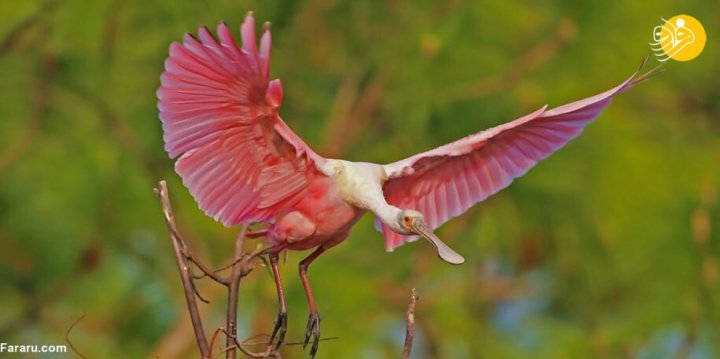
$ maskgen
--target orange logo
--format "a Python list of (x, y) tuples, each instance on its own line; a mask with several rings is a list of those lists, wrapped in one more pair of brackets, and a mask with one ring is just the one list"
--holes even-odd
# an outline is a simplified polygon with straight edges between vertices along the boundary
[(650, 42), (651, 48), (653, 52), (660, 62), (664, 62), (670, 59), (678, 61), (688, 61), (693, 59), (699, 55), (703, 50), (706, 42), (706, 33), (701, 23), (695, 18), (688, 15), (682, 14), (673, 17), (668, 20), (662, 19), (663, 24), (656, 26), (653, 30), (653, 42)]

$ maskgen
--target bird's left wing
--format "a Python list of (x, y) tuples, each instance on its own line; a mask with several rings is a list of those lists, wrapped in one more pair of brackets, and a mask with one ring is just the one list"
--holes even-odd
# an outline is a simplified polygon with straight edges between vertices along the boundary
[[(470, 207), (508, 186), (514, 178), (522, 176), (539, 161), (547, 157), (580, 134), (585, 125), (594, 120), (615, 95), (645, 78), (636, 77), (637, 73), (617, 86), (603, 93), (549, 110), (544, 107), (519, 119), (479, 132), (429, 151), (384, 166), (389, 178), (382, 188), (388, 203), (403, 209), (415, 209), (424, 214), (427, 223), (433, 230), (450, 219), (461, 214)], [(375, 222), (385, 237), (386, 249), (390, 251), (407, 241), (414, 241), (417, 236), (405, 236), (398, 234), (379, 222)]]
[(250, 12), (241, 26), (242, 48), (238, 47), (226, 24), (221, 23), (217, 30), (219, 40), (214, 37), (207, 28), (201, 27), (197, 37), (187, 34), (182, 44), (173, 42), (161, 79), (161, 86), (157, 92), (159, 109), (164, 133), (165, 147), (171, 158), (178, 157), (175, 168), (203, 211), (228, 226), (239, 223), (260, 222), (272, 222), (277, 214), (297, 203), (305, 194), (308, 183), (319, 173), (315, 168), (325, 160), (310, 149), (281, 119), (277, 110), (282, 100), (282, 88), (279, 80), (269, 81), (270, 33), (267, 25), (257, 48), (254, 19)]

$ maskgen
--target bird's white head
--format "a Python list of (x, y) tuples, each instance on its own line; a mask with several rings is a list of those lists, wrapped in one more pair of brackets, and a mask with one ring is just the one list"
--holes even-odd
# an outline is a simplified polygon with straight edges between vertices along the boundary
[(464, 258), (441, 241), (428, 227), (425, 221), (423, 214), (418, 211), (409, 209), (399, 211), (397, 218), (397, 223), (394, 229), (398, 232), (407, 235), (419, 235), (425, 238), (436, 247), (438, 256), (443, 260), (452, 264), (460, 264), (464, 263)]
[(418, 211), (410, 209), (399, 211), (397, 218), (397, 224), (395, 228), (397, 232), (407, 235), (412, 235), (417, 233), (413, 231), (413, 226), (417, 223), (425, 223), (423, 214)]

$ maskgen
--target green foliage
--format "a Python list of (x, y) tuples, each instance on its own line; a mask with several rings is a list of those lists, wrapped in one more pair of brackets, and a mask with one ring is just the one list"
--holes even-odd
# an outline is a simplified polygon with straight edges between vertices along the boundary
[[(415, 358), (710, 358), (720, 356), (720, 113), (717, 2), (540, 2), (481, 2), (247, 1), (206, 0), (178, 1), (8, 1), (0, 3), (0, 290), (0, 342), (15, 344), (62, 344), (66, 330), (82, 313), (87, 315), (69, 336), (87, 357), (196, 357), (197, 353), (159, 204), (151, 189), (160, 178), (168, 180), (179, 226), (196, 253), (216, 268), (228, 262), (236, 229), (227, 229), (202, 214), (181, 183), (164, 151), (154, 95), (169, 44), (201, 24), (214, 25), (223, 19), (237, 29), (247, 10), (255, 10), (258, 22), (273, 22), (273, 77), (282, 78), (286, 94), (281, 115), (318, 153), (365, 161), (389, 162), (520, 116), (547, 103), (554, 106), (610, 88), (629, 76), (649, 50), (650, 31), (660, 18), (688, 12), (703, 22), (709, 39), (704, 53), (693, 62), (666, 64), (666, 72), (620, 96), (583, 135), (503, 191), (441, 228), (438, 234), (466, 256), (467, 264), (455, 268), (439, 262), (425, 242), (412, 243), (388, 254), (368, 215), (359, 223), (348, 240), (319, 259), (310, 272), (323, 321), (323, 335), (341, 337), (321, 344), (318, 358), (399, 357), (404, 333), (404, 315), (412, 286), (420, 295)], [(239, 310), (241, 337), (270, 332), (277, 307), (271, 278), (260, 268), (243, 280)], [(295, 265), (306, 253), (290, 253), (282, 267), (290, 310), (289, 342), (302, 339), (307, 308)], [(223, 324), (224, 291), (209, 282), (198, 288), (212, 303), (203, 307), (208, 332)], [(285, 357), (305, 357), (297, 345), (284, 350)]]

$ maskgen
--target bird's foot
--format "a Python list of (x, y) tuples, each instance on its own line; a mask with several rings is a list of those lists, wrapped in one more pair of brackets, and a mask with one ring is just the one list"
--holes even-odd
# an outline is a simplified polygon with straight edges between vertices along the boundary
[[(283, 344), (287, 330), (287, 311), (280, 311), (275, 321), (274, 328), (271, 335), (268, 345), (272, 347), (276, 350)], [(273, 345), (274, 340), (276, 344)], [(275, 341), (276, 337), (278, 341)]]
[(308, 319), (305, 335), (305, 339), (303, 345), (303, 350), (307, 346), (312, 337), (312, 344), (310, 350), (310, 357), (313, 358), (316, 354), (318, 349), (320, 337), (320, 329), (319, 325), (320, 319), (319, 314), (311, 312)]

